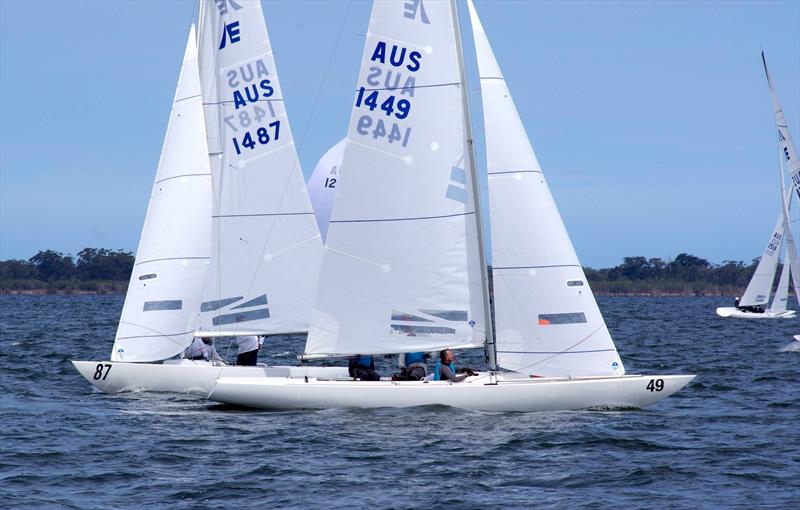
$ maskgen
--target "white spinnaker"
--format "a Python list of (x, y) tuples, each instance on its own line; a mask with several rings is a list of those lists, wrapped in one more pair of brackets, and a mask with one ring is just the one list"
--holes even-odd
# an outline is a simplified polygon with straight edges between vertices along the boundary
[(212, 334), (270, 334), (307, 331), (322, 252), (322, 245), (289, 126), (272, 51), (260, 3), (252, 0), (220, 1), (202, 0), (200, 14), (200, 72), (204, 101), (213, 184), (213, 206), (211, 262), (201, 310), (201, 328)]
[(477, 227), (466, 148), (462, 85), (450, 2), (411, 2), (399, 1), (374, 1), (366, 42), (335, 200), (327, 237), (319, 288), (305, 355), (314, 356), (427, 351), (448, 347), (482, 347), (486, 336)]
[(328, 227), (335, 197), (335, 191), (344, 154), (346, 139), (343, 139), (328, 150), (319, 160), (308, 182), (308, 191), (322, 239), (326, 239)]
[(762, 59), (769, 88), (777, 127), (779, 144), (782, 156), (788, 167), (788, 171), (795, 191), (800, 198), (800, 160), (791, 136), (773, 83), (770, 76), (763, 51), (762, 52)]
[(146, 362), (166, 359), (183, 351), (191, 342), (198, 319), (202, 289), (208, 266), (211, 230), (211, 182), (199, 79), (195, 30), (191, 27), (156, 176), (111, 357), (112, 361)]
[(560, 216), (473, 4), (468, 2), (477, 54), (483, 104), (489, 182), (495, 321), (498, 365), (506, 369), (545, 376), (623, 375), (624, 368), (594, 298)]

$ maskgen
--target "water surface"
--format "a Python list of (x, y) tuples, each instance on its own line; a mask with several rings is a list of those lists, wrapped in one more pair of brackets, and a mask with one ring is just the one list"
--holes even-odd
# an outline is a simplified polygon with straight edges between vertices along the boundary
[[(105, 395), (96, 391), (68, 364), (70, 359), (107, 359), (122, 303), (122, 296), (0, 296), (0, 500), (5, 508), (448, 508), (518, 507), (523, 508), (796, 508), (800, 497), (800, 350), (782, 350), (800, 330), (800, 320), (748, 321), (716, 318), (713, 309), (731, 300), (716, 298), (600, 298), (600, 304), (629, 373), (697, 373), (699, 378), (678, 394), (646, 410), (621, 412), (481, 413), (438, 407), (403, 409), (270, 412), (235, 410), (189, 396), (142, 394)], [(302, 338), (277, 338), (267, 347), (270, 362), (288, 363), (302, 347)], [(460, 353), (462, 361), (478, 366), (479, 353)]]

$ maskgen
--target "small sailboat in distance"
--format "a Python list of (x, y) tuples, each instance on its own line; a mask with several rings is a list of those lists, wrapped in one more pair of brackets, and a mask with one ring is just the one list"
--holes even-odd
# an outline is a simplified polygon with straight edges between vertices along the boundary
[(333, 211), (328, 232), (316, 304), (304, 355), (307, 359), (462, 348), (485, 348), (489, 370), (456, 383), (434, 380), (408, 381), (265, 377), (258, 380), (221, 375), (209, 396), (210, 400), (256, 408), (293, 409), (402, 407), (437, 404), (477, 410), (522, 412), (613, 407), (642, 408), (670, 396), (691, 381), (694, 375), (627, 375), (568, 237), (475, 10), (469, 2), (484, 104), (494, 251), (497, 335), (493, 333), (488, 292), (480, 199), (456, 2), (374, 1)]
[[(719, 316), (751, 319), (794, 318), (797, 313), (793, 310), (786, 310), (790, 273), (796, 296), (798, 296), (798, 279), (800, 279), (800, 265), (797, 260), (796, 247), (790, 221), (790, 206), (794, 194), (800, 195), (800, 163), (767, 66), (763, 50), (761, 55), (773, 107), (778, 135), (780, 186), (781, 190), (781, 210), (775, 227), (753, 276), (743, 296), (737, 302), (735, 307), (720, 307), (715, 311)], [(775, 296), (769, 308), (765, 308), (770, 296), (782, 244), (786, 246), (786, 257)], [(793, 186), (787, 192), (784, 180), (784, 163), (788, 166), (788, 170)]]

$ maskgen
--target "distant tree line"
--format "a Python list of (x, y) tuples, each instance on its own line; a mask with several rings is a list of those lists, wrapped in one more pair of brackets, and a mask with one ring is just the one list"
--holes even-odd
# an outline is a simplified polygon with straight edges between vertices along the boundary
[(682, 252), (674, 260), (666, 261), (659, 258), (625, 257), (621, 264), (611, 268), (598, 269), (584, 268), (588, 280), (593, 289), (600, 293), (619, 294), (739, 295), (747, 285), (760, 259), (755, 259), (749, 264), (739, 261), (725, 261), (721, 264), (713, 264), (707, 260)]
[(85, 248), (75, 256), (50, 250), (40, 251), (28, 260), (10, 260), (0, 261), (0, 289), (7, 291), (30, 291), (43, 290), (52, 291), (71, 290), (95, 292), (116, 292), (124, 290), (133, 267), (135, 257), (128, 251), (90, 248)]
[[(625, 257), (622, 263), (610, 268), (594, 269), (590, 267), (583, 268), (593, 290), (600, 294), (685, 295), (739, 295), (747, 285), (758, 262), (758, 258), (747, 264), (741, 261), (725, 261), (721, 264), (712, 264), (707, 260), (682, 252), (674, 260), (666, 261), (659, 258)], [(75, 256), (50, 250), (41, 251), (27, 260), (12, 260), (0, 261), (0, 292), (66, 292), (75, 291), (98, 292), (124, 292), (134, 264), (134, 255), (128, 251), (90, 248), (85, 248)]]

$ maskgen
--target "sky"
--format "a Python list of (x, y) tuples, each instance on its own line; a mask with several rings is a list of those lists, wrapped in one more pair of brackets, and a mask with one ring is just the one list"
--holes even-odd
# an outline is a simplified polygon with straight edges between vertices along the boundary
[[(625, 255), (670, 258), (684, 251), (716, 262), (753, 259), (761, 254), (780, 209), (776, 131), (759, 52), (764, 49), (795, 142), (800, 136), (800, 1), (613, 2), (476, 0), (475, 4), (582, 264), (594, 267), (616, 266)], [(189, 26), (196, 12), (194, 1), (0, 1), (0, 259), (27, 258), (43, 248), (75, 254), (84, 247), (136, 250), (163, 140)], [(360, 0), (263, 0), (263, 8), (304, 173), (309, 176), (319, 157), (345, 135), (371, 4)], [(466, 9), (460, 5), (480, 167), (485, 168), (477, 75)]]

